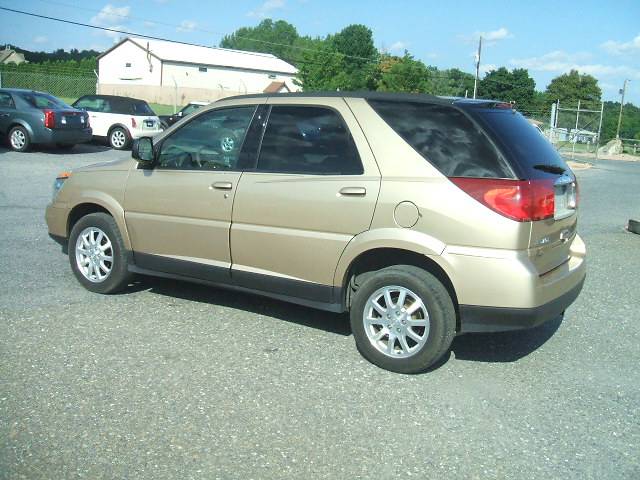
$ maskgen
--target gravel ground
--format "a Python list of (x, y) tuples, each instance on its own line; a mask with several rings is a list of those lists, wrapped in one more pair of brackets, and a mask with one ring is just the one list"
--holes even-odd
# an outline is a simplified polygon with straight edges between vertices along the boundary
[(604, 162), (577, 173), (581, 190), (580, 230), (589, 248), (589, 274), (583, 294), (560, 321), (527, 332), (457, 337), (449, 357), (436, 369), (424, 375), (405, 376), (382, 371), (363, 360), (355, 349), (346, 318), (270, 300), (164, 280), (143, 279), (122, 296), (101, 296), (84, 291), (72, 276), (67, 258), (47, 235), (43, 216), (55, 172), (124, 155), (93, 144), (64, 155), (48, 149), (19, 155), (0, 148), (0, 479), (120, 478), (143, 479), (391, 478), (640, 479), (639, 303), (640, 237), (623, 231), (628, 218), (640, 218), (640, 163)]

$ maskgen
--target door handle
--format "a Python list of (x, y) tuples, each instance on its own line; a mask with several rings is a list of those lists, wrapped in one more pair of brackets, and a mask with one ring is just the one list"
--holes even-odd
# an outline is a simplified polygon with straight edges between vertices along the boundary
[(339, 193), (344, 196), (365, 196), (366, 194), (366, 188), (364, 187), (342, 187), (344, 188), (340, 189)]
[(233, 186), (231, 182), (215, 182), (211, 184), (209, 188), (211, 189), (224, 190), (231, 190)]

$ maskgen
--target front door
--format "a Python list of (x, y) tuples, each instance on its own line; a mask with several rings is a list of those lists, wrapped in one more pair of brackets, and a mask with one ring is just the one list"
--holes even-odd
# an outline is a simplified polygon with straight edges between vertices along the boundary
[(243, 173), (236, 196), (231, 233), (231, 244), (233, 260), (232, 274), (234, 283), (251, 288), (323, 302), (330, 302), (333, 294), (333, 279), (339, 256), (354, 236), (370, 228), (380, 184), (380, 174), (368, 144), (354, 117), (342, 99), (327, 99), (330, 106), (300, 105), (300, 99), (274, 99), (270, 102), (282, 103), (271, 107), (255, 170)]
[(230, 265), (229, 233), (233, 203), (241, 173), (238, 162), (244, 138), (257, 107), (252, 105), (212, 110), (199, 114), (163, 140), (156, 149), (156, 164), (153, 169), (133, 169), (127, 183), (125, 195), (125, 217), (137, 266), (141, 268), (215, 281), (228, 281)]

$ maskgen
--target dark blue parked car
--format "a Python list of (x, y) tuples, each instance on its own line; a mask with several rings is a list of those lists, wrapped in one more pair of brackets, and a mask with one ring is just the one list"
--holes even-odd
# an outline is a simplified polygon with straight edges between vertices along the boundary
[(0, 89), (0, 136), (6, 138), (11, 149), (21, 152), (26, 151), (33, 144), (53, 144), (63, 148), (71, 148), (76, 144), (90, 141), (92, 137), (92, 130), (89, 124), (89, 118), (87, 113), (76, 109), (66, 104), (61, 100), (49, 94), (30, 90), (16, 89)]

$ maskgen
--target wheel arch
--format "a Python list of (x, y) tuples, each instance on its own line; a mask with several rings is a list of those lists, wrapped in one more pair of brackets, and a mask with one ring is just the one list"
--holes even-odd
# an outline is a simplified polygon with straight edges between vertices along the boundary
[(350, 305), (352, 295), (358, 287), (357, 277), (361, 275), (374, 272), (381, 269), (397, 265), (411, 265), (422, 269), (432, 274), (442, 283), (452, 299), (456, 313), (456, 331), (460, 331), (460, 320), (458, 299), (456, 291), (450, 276), (441, 265), (431, 257), (414, 251), (400, 248), (377, 247), (362, 252), (351, 261), (342, 280), (343, 291), (345, 296), (344, 305), (348, 309)]
[(33, 129), (29, 123), (21, 119), (13, 119), (10, 123), (7, 129), (6, 134), (8, 135), (12, 129), (19, 126), (25, 129), (30, 137), (30, 140), (32, 143), (35, 137), (35, 134)]
[(124, 218), (124, 211), (118, 204), (111, 204), (103, 199), (97, 198), (91, 198), (75, 205), (69, 212), (67, 219), (66, 233), (68, 239), (75, 223), (84, 216), (94, 213), (105, 213), (113, 218), (117, 225), (123, 240), (127, 249), (131, 249), (130, 241)]

